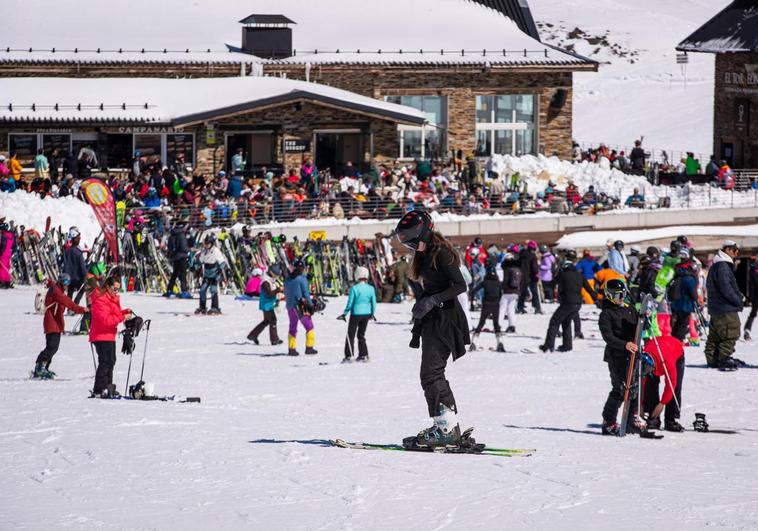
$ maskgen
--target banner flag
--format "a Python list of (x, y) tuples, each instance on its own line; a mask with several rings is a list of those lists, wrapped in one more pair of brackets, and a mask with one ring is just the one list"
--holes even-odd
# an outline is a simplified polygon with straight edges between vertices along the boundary
[(118, 265), (118, 241), (114, 198), (111, 191), (105, 182), (96, 178), (89, 178), (82, 182), (81, 187), (87, 200), (91, 206), (105, 236), (113, 261), (114, 265)]

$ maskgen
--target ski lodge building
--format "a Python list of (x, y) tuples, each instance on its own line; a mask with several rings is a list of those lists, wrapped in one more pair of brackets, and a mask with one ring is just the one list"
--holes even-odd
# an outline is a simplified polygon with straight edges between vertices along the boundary
[[(713, 152), (719, 160), (724, 160), (734, 168), (758, 168), (758, 15), (758, 4), (753, 1), (736, 0), (730, 4), (679, 44), (676, 49), (684, 52), (713, 53), (715, 58), (714, 125)], [(757, 113), (754, 119), (751, 112)]]
[(459, 150), (466, 155), (546, 153), (570, 157), (572, 136), (572, 73), (598, 70), (597, 62), (541, 42), (526, 0), (385, 0), (379, 4), (341, 0), (246, 1), (243, 13), (236, 2), (133, 1), (129, 3), (91, 2), (86, 10), (73, 10), (59, 2), (43, 0), (32, 13), (23, 0), (7, 0), (15, 21), (0, 34), (0, 152), (15, 151), (22, 163), (30, 164), (38, 148), (68, 152), (88, 145), (98, 154), (99, 164), (111, 168), (130, 168), (136, 150), (148, 161), (172, 162), (179, 153), (197, 170), (211, 174), (230, 167), (231, 158), (241, 147), (247, 160), (246, 171), (253, 175), (264, 167), (282, 171), (299, 167), (306, 156), (337, 175), (348, 161), (364, 168), (375, 162), (442, 158)]

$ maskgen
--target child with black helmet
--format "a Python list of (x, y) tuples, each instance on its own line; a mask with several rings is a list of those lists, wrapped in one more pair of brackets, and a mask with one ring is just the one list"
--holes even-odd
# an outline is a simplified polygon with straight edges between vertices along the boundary
[[(603, 409), (602, 434), (607, 435), (618, 435), (620, 427), (617, 421), (618, 409), (623, 405), (629, 354), (638, 352), (638, 347), (635, 340), (639, 314), (633, 305), (629, 303), (626, 283), (620, 279), (612, 279), (605, 283), (601, 314), (599, 318), (599, 328), (606, 345), (604, 355), (604, 360), (608, 365), (612, 388), (609, 394)], [(631, 425), (638, 417), (636, 409), (637, 401), (632, 399), (629, 418)], [(629, 426), (626, 431), (632, 431), (633, 426)]]

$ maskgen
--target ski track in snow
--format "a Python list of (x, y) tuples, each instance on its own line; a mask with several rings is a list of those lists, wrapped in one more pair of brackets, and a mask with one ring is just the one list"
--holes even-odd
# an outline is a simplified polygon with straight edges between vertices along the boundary
[[(370, 324), (367, 332), (371, 363), (340, 365), (345, 324), (335, 320), (346, 300), (330, 299), (325, 314), (315, 317), (318, 356), (273, 356), (285, 349), (245, 343), (244, 338), (260, 316), (256, 304), (222, 297), (222, 317), (189, 318), (166, 311), (191, 312), (197, 301), (167, 301), (157, 296), (125, 295), (122, 304), (153, 320), (144, 377), (159, 393), (202, 397), (202, 404), (89, 400), (93, 360), (84, 336), (65, 336), (53, 367), (65, 381), (38, 382), (25, 379), (43, 342), (41, 316), (23, 314), (32, 306), (35, 290), (23, 287), (3, 294), (0, 317), (7, 324), (0, 357), (0, 454), (6, 479), (0, 495), (0, 529), (228, 529), (253, 528), (326, 530), (341, 529), (543, 529), (547, 528), (626, 529), (665, 525), (668, 529), (757, 528), (758, 396), (754, 369), (725, 373), (694, 367), (686, 368), (682, 424), (690, 428), (695, 411), (705, 411), (712, 428), (737, 428), (737, 435), (687, 433), (667, 434), (661, 441), (600, 437), (596, 426), (610, 383), (597, 341), (576, 341), (573, 354), (492, 353), (493, 334), (479, 336), (485, 351), (469, 353), (447, 371), (458, 402), (462, 427), (475, 426), (475, 438), (496, 447), (537, 448), (532, 457), (456, 456), (325, 448), (317, 441), (331, 438), (393, 444), (429, 425), (418, 375), (420, 352), (408, 348), (407, 305), (379, 304), (377, 319), (394, 326)], [(541, 336), (554, 306), (547, 305), (547, 316), (521, 315), (516, 324), (519, 335)], [(537, 346), (538, 340), (518, 336), (504, 341), (509, 352)], [(128, 362), (120, 353), (113, 380), (123, 390)], [(755, 365), (755, 346), (740, 341), (736, 355)], [(138, 380), (144, 342), (139, 336), (130, 381)], [(687, 366), (703, 365), (702, 347), (687, 349)], [(597, 334), (596, 322), (582, 321), (584, 332)], [(285, 317), (279, 313), (279, 336), (286, 335)]]

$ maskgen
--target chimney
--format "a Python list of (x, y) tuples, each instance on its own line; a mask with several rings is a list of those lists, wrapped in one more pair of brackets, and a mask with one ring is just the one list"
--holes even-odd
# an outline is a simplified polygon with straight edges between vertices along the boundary
[(241, 50), (246, 53), (263, 58), (278, 59), (292, 56), (292, 30), (288, 25), (296, 23), (283, 15), (270, 15), (252, 14), (239, 21), (243, 25), (242, 32), (242, 43)]

